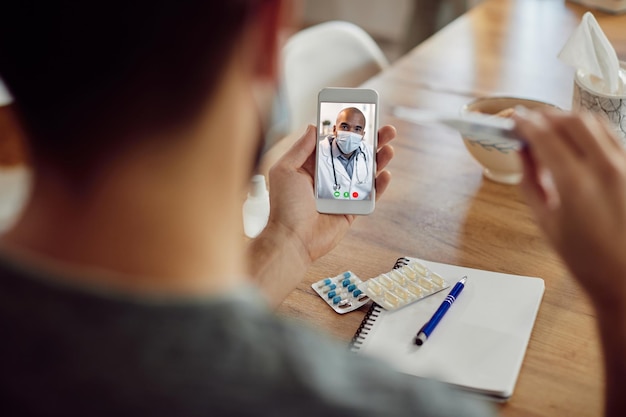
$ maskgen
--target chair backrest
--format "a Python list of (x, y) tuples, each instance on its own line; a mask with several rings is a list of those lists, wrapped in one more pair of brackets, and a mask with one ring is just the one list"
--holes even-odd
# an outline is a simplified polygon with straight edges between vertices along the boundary
[(317, 111), (317, 94), (323, 87), (357, 87), (390, 64), (374, 40), (362, 29), (351, 23), (340, 21), (331, 21), (307, 28), (293, 35), (287, 42), (283, 50), (282, 86), (290, 116), (289, 126), (291, 131), (297, 130), (310, 123), (315, 124)]
[(31, 170), (24, 165), (17, 165), (12, 167), (0, 166), (0, 233), (9, 229), (18, 218), (29, 196), (31, 188), (32, 176)]
[(12, 102), (12, 98), (10, 94), (3, 83), (2, 79), (0, 79), (0, 106), (8, 105)]

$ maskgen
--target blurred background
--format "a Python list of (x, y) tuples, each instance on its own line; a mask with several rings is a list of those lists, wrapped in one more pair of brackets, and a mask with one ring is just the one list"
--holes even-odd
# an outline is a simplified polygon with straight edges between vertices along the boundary
[[(326, 86), (347, 87), (356, 87), (380, 71), (482, 0), (295, 0), (293, 25), (285, 34), (290, 36), (305, 29), (315, 29), (306, 35), (292, 38), (291, 47), (283, 51), (282, 74), (267, 139), (266, 149), (276, 148), (273, 152), (280, 155), (289, 144), (288, 140), (281, 146), (273, 146), (280, 140), (295, 132), (302, 132), (306, 124), (315, 124), (317, 110), (315, 99), (319, 90)], [(31, 176), (23, 133), (18, 124), (16, 115), (10, 104), (13, 100), (0, 81), (0, 233), (14, 222), (28, 196)], [(320, 28), (321, 23), (339, 21), (353, 23), (356, 27), (347, 24), (333, 24)]]
[(304, 0), (300, 0), (298, 20), (303, 28), (331, 20), (341, 20), (353, 23), (364, 29), (380, 46), (388, 60), (392, 62), (482, 0)]

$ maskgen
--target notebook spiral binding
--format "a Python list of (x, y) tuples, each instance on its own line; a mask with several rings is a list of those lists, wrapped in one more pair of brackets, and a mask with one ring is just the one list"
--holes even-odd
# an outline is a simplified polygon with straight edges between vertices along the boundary
[(365, 340), (365, 336), (370, 332), (373, 325), (382, 310), (381, 306), (374, 302), (370, 307), (358, 328), (353, 337), (350, 343), (349, 347), (352, 352), (356, 352), (360, 349), (362, 345)]
[(397, 269), (404, 266), (408, 265), (410, 262), (410, 260), (409, 259), (405, 257), (401, 257), (400, 259), (399, 257), (394, 265), (393, 269)]
[[(370, 332), (373, 325), (383, 308), (378, 304), (374, 302), (368, 310), (351, 341), (348, 348), (353, 352), (358, 352), (362, 345), (365, 339), (365, 336)], [(397, 259), (392, 269), (397, 269), (410, 263), (410, 259), (403, 257)]]

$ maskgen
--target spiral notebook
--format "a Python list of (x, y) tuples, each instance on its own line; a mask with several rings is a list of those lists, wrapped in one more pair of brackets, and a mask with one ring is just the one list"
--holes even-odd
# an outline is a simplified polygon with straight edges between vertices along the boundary
[(465, 288), (426, 342), (419, 347), (412, 342), (421, 326), (428, 321), (448, 294), (448, 289), (394, 311), (388, 311), (374, 303), (364, 318), (351, 343), (352, 351), (382, 360), (401, 372), (420, 377), (435, 379), (498, 401), (507, 401), (513, 393), (545, 288), (544, 279), (479, 270), (405, 257), (397, 260), (394, 269), (416, 260), (453, 283), (464, 276), (468, 277)]

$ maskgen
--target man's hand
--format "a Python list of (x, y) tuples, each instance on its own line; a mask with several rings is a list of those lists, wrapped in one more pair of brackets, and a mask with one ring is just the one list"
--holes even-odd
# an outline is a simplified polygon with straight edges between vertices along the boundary
[[(311, 262), (326, 254), (337, 245), (355, 219), (355, 215), (341, 215), (319, 214), (316, 209), (314, 188), (316, 132), (315, 127), (309, 126), (304, 134), (283, 156), (271, 169), (269, 174), (270, 194), (270, 217), (267, 226), (260, 236), (252, 242), (249, 251), (252, 273), (273, 304), (278, 305), (284, 298), (299, 283)], [(393, 156), (393, 149), (388, 143), (396, 136), (396, 130), (391, 126), (383, 126), (378, 133), (376, 188), (377, 199), (383, 194), (391, 179), (390, 173), (384, 169)]]
[(519, 134), (528, 141), (529, 147), (523, 152), (524, 168), (523, 191), (541, 226), (574, 275), (588, 292), (596, 308), (600, 334), (602, 339), (606, 391), (605, 417), (622, 416), (626, 407), (624, 388), (626, 382), (626, 272), (626, 153), (616, 136), (604, 122), (590, 115), (573, 115), (560, 112), (531, 113), (514, 116)]
[[(284, 156), (272, 167), (269, 174), (270, 190), (270, 205), (272, 209), (269, 221), (270, 227), (274, 226), (286, 229), (298, 238), (310, 261), (314, 261), (335, 247), (348, 230), (355, 217), (354, 215), (337, 215), (321, 214), (316, 211), (314, 188), (316, 131), (313, 126), (309, 126), (306, 132)], [(388, 144), (395, 136), (395, 127), (385, 126), (379, 130), (379, 146), (376, 157), (377, 163), (376, 192), (378, 198), (384, 192), (390, 181), (390, 172), (383, 170), (393, 156), (393, 149)]]
[(527, 116), (522, 115), (514, 116), (520, 135), (527, 140), (529, 147), (523, 154), (524, 169), (523, 191), (542, 228), (574, 274), (589, 293), (597, 306), (603, 308), (626, 302), (622, 297), (626, 296), (626, 152), (606, 123), (588, 114), (574, 115), (558, 111), (550, 111), (541, 113), (529, 112)]

